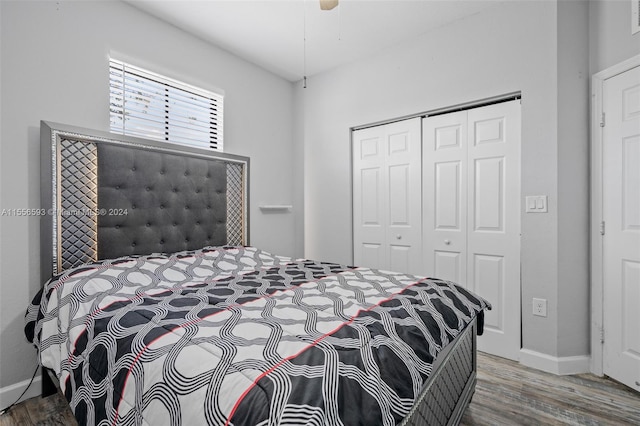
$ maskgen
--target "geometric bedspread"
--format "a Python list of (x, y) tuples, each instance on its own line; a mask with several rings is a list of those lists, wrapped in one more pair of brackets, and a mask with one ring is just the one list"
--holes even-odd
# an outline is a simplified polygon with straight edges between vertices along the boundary
[(252, 247), (209, 247), (198, 250), (166, 255), (135, 256), (96, 262), (71, 269), (49, 281), (28, 308), (26, 334), (38, 349), (41, 364), (55, 371), (63, 391), (80, 424), (127, 425), (269, 425), (290, 424), (313, 425), (395, 425), (407, 415), (431, 371), (433, 360), (488, 303), (454, 283), (392, 272), (276, 256)]

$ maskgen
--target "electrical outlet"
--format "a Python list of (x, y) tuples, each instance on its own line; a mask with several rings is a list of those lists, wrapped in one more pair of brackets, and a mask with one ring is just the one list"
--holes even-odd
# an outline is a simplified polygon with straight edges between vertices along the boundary
[(547, 317), (547, 300), (545, 299), (533, 298), (533, 315), (537, 316), (546, 317)]

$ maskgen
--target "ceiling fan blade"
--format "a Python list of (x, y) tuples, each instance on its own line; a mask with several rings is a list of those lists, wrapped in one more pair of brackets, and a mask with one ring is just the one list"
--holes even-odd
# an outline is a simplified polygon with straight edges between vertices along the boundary
[(320, 6), (321, 10), (330, 10), (334, 8), (338, 5), (338, 0), (319, 0), (320, 2)]

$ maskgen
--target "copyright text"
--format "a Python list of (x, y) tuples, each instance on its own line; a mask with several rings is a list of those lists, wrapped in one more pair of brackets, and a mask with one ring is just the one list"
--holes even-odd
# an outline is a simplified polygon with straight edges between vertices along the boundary
[(27, 217), (40, 216), (89, 216), (120, 216), (128, 214), (128, 209), (104, 209), (106, 208), (98, 209), (65, 209), (61, 210), (55, 209), (45, 209), (23, 208), (16, 208), (12, 209), (2, 209), (0, 212), (0, 216), (4, 217), (9, 216), (21, 217), (23, 216)]

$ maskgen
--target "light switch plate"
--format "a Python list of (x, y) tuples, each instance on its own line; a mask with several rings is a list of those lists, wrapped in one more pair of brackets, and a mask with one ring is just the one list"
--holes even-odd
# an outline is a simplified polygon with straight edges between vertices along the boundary
[(547, 200), (547, 196), (543, 195), (537, 196), (526, 196), (525, 199), (526, 213), (548, 213)]

